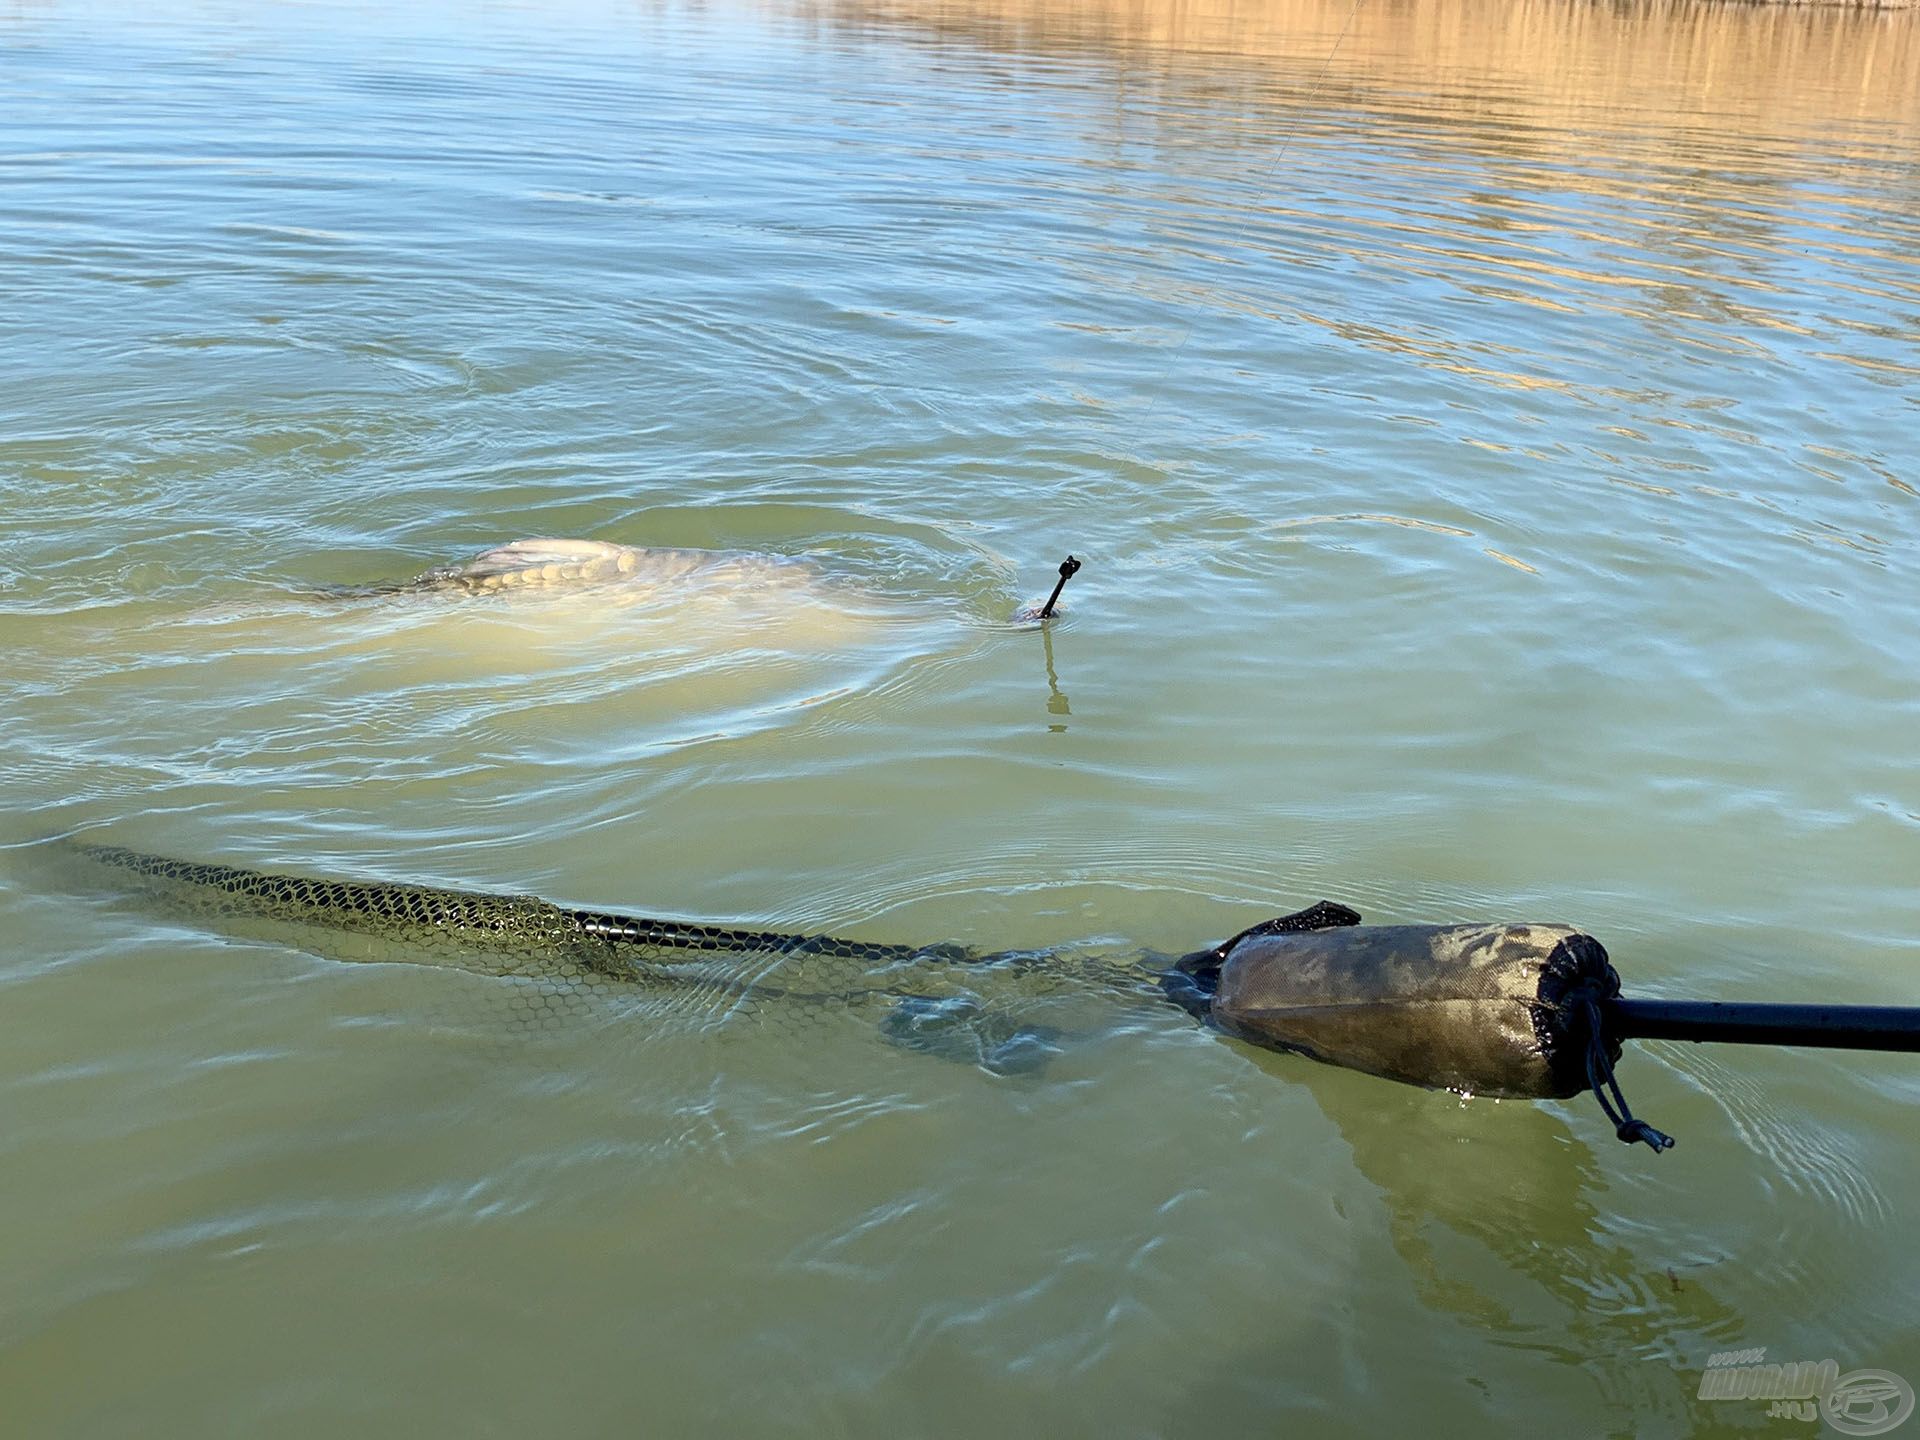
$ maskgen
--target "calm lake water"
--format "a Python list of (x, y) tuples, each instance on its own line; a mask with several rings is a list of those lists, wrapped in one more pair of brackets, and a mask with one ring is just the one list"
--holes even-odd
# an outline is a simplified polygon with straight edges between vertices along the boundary
[[(65, 884), (37, 841), (73, 829), (177, 856), (479, 888), (676, 916), (1135, 958), (1183, 951), (1325, 895), (1379, 920), (1561, 918), (1592, 929), (1638, 994), (1920, 1003), (1920, 461), (1920, 15), (1462, 0), (613, 4), (562, 7), (18, 4), (0, 17), (0, 1398), (15, 1435), (1366, 1435), (1815, 1433), (1751, 1403), (1693, 1399), (1710, 1353), (1741, 1348), (1920, 1376), (1913, 1059), (1639, 1045), (1621, 1070), (1635, 1107), (1680, 1141), (1665, 1157), (1617, 1144), (1595, 1105), (1465, 1101), (1235, 1047), (1166, 1012), (1073, 1002), (1051, 1065), (1012, 1076), (888, 1044), (869, 1015), (790, 1024), (772, 1005), (603, 1007), (541, 1040), (516, 1039), (484, 977), (336, 960)], [(531, 534), (765, 552), (797, 561), (794, 585), (502, 599), (333, 597)], [(1050, 632), (1006, 625), (1070, 550), (1086, 562)]]

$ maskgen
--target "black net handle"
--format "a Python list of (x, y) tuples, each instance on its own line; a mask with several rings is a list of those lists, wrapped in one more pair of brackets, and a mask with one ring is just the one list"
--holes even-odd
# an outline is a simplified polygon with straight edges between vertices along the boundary
[(1920, 1052), (1920, 1007), (1812, 1003), (1681, 1001), (1614, 997), (1606, 1003), (1607, 1026), (1615, 1038), (1629, 1038)]

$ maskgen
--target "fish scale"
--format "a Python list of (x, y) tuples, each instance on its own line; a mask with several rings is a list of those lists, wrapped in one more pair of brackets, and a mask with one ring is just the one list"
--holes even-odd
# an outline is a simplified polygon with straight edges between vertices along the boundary
[(471, 593), (572, 584), (606, 582), (635, 574), (645, 561), (651, 571), (695, 569), (690, 552), (662, 551), (643, 552), (631, 547), (603, 542), (543, 540), (519, 540), (486, 552), (463, 564), (436, 568), (419, 577), (410, 588), (454, 588)]
[(801, 561), (768, 554), (714, 550), (638, 547), (600, 541), (531, 537), (495, 547), (462, 562), (435, 567), (407, 580), (329, 588), (327, 593), (347, 599), (452, 592), (471, 595), (505, 594), (616, 584), (655, 588), (705, 574), (738, 588), (780, 583), (804, 585), (819, 582), (815, 570)]

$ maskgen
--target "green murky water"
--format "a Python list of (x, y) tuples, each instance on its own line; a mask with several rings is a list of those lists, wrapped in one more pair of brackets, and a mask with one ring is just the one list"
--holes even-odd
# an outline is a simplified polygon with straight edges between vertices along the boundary
[[(883, 1043), (868, 1015), (776, 1025), (762, 1008), (668, 1003), (600, 1010), (537, 1042), (502, 1034), (483, 978), (332, 960), (53, 884), (33, 841), (75, 827), (169, 853), (890, 939), (1176, 952), (1325, 895), (1382, 920), (1543, 917), (1591, 927), (1640, 993), (1919, 1002), (1920, 36), (1914, 15), (1520, 4), (769, 4), (761, 6), (19, 6), (0, 16), (0, 820), (0, 1385), (8, 1434), (1264, 1435), (1781, 1432), (1762, 1404), (1693, 1399), (1708, 1355), (1735, 1347), (1920, 1376), (1913, 1226), (1920, 1068), (1906, 1059), (1640, 1046), (1622, 1078), (1680, 1148), (1661, 1159), (1617, 1145), (1593, 1106), (1466, 1102), (1238, 1049), (1165, 1014), (1083, 1007), (1043, 1073), (999, 1076)], [(315, 589), (396, 579), (527, 534), (771, 553), (795, 584), (665, 586), (621, 595), (340, 601)], [(1069, 549), (1087, 562), (1050, 634), (1005, 625)]]

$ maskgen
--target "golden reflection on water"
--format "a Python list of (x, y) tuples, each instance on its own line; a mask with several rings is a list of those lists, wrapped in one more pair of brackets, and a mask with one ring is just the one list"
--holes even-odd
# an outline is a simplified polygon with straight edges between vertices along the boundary
[(1920, 31), (1904, 0), (1888, 8), (1728, 4), (1598, 5), (1579, 0), (1048, 0), (802, 0), (804, 12), (853, 27), (913, 27), (991, 50), (1035, 55), (1106, 52), (1129, 73), (1139, 66), (1240, 82), (1234, 96), (1279, 105), (1301, 104), (1309, 86), (1320, 105), (1447, 111), (1459, 122), (1481, 124), (1486, 144), (1521, 149), (1578, 150), (1584, 132), (1624, 125), (1663, 128), (1687, 116), (1751, 138), (1788, 138), (1839, 122), (1860, 127), (1862, 142), (1898, 140), (1874, 131), (1920, 125)]
[[(1133, 161), (1168, 175), (1165, 203), (1110, 200), (1106, 229), (1149, 228), (1159, 250), (1108, 240), (1104, 257), (1146, 302), (1220, 316), (1229, 336), (1282, 326), (1322, 332), (1328, 355), (1365, 351), (1444, 381), (1460, 415), (1584, 412), (1623, 471), (1622, 483), (1661, 494), (1644, 471), (1700, 471), (1647, 439), (1656, 426), (1708, 445), (1745, 446), (1748, 434), (1720, 416), (1761, 373), (1823, 403), (1857, 385), (1900, 386), (1913, 377), (1910, 316), (1920, 312), (1920, 149), (1920, 13), (1845, 7), (1744, 5), (1604, 6), (1566, 0), (797, 0), (806, 14), (848, 35), (934, 39), (994, 85), (1024, 95), (1047, 82), (1114, 89), (1110, 140), (1153, 143)], [(1673, 376), (1645, 363), (1649, 354), (1673, 355), (1734, 388), (1682, 406)], [(1543, 447), (1463, 432), (1461, 442), (1517, 460), (1546, 461)], [(1903, 492), (1910, 487), (1867, 454), (1839, 457)], [(1166, 385), (1170, 362), (1142, 362), (1142, 391)], [(1081, 389), (1074, 397), (1111, 412), (1125, 400)], [(1490, 559), (1535, 574), (1527, 559), (1483, 546)], [(1505, 315), (1498, 323), (1461, 321), (1465, 306)], [(1180, 357), (1187, 333), (1154, 337)]]

